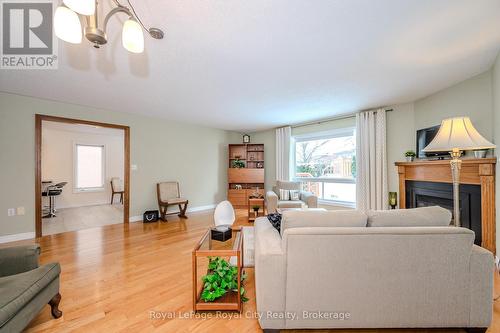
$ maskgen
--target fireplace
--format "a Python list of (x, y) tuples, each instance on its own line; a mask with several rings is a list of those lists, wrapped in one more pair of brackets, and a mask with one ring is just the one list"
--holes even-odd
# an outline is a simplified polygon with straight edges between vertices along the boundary
[[(448, 183), (417, 181), (413, 181), (407, 180), (405, 188), (406, 190), (406, 208), (433, 206), (437, 205), (449, 210), (453, 215), (453, 193), (452, 184)], [(461, 226), (475, 231), (475, 244), (480, 245), (482, 240), (481, 213), (481, 185), (460, 184), (460, 210)]]
[[(471, 159), (462, 159), (462, 165), (460, 177), (461, 199), (462, 210), (461, 215), (463, 226), (474, 230), (476, 238), (476, 244), (481, 240), (481, 246), (496, 254), (495, 167), (497, 160), (495, 156), (491, 158)], [(399, 178), (399, 202), (400, 208), (413, 207), (420, 205), (428, 205), (432, 202), (451, 208), (452, 204), (452, 182), (450, 162), (446, 160), (417, 160), (413, 162), (396, 162)], [(417, 187), (412, 191), (407, 191), (406, 186), (406, 184)], [(437, 183), (434, 186), (428, 183)], [(438, 199), (445, 200), (437, 202)]]

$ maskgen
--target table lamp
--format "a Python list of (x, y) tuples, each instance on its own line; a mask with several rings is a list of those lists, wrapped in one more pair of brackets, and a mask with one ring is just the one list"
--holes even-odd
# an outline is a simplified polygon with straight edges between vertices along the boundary
[(449, 151), (452, 158), (450, 162), (452, 176), (453, 190), (454, 216), (454, 225), (460, 227), (459, 187), (461, 163), (460, 157), (463, 151), (470, 150), (475, 150), (495, 148), (496, 146), (484, 138), (474, 127), (469, 117), (453, 117), (455, 118), (444, 119), (438, 132), (434, 138), (423, 150), (425, 152), (438, 152)]

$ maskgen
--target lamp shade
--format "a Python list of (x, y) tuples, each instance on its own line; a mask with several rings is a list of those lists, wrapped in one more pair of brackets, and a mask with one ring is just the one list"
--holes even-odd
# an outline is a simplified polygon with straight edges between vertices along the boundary
[(133, 53), (142, 53), (144, 50), (144, 38), (143, 34), (142, 29), (138, 22), (132, 19), (128, 19), (123, 25), (122, 36), (122, 43), (124, 48)]
[(95, 14), (96, 2), (95, 0), (63, 0), (63, 3), (72, 10), (80, 14), (88, 16), (90, 15), (94, 15)]
[(438, 132), (432, 141), (422, 150), (425, 152), (437, 152), (458, 150), (458, 151), (486, 149), (495, 148), (495, 145), (484, 138), (474, 127), (469, 117), (456, 117), (454, 118), (444, 119)]
[(54, 31), (57, 37), (64, 41), (75, 44), (81, 43), (82, 39), (82, 29), (80, 21), (78, 16), (75, 12), (68, 8), (64, 6), (59, 6), (55, 12), (54, 21)]

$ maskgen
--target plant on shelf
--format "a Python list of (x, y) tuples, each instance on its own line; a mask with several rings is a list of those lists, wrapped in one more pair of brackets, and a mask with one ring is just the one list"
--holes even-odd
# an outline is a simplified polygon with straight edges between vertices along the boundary
[(245, 166), (245, 165), (244, 161), (238, 160), (240, 159), (236, 159), (232, 161), (232, 168), (244, 168)]
[[(201, 299), (206, 302), (212, 302), (223, 296), (229, 291), (238, 292), (238, 284), (237, 280), (238, 276), (238, 267), (232, 265), (226, 260), (219, 257), (209, 257), (208, 274), (202, 277), (203, 285), (203, 289), (201, 295)], [(243, 284), (240, 289), (241, 298), (243, 302), (249, 301), (245, 296), (245, 290)], [(242, 284), (247, 275), (243, 272), (241, 279)]]
[(406, 151), (405, 154), (406, 159), (408, 162), (412, 162), (416, 156), (416, 153), (412, 150), (408, 150), (410, 151)]

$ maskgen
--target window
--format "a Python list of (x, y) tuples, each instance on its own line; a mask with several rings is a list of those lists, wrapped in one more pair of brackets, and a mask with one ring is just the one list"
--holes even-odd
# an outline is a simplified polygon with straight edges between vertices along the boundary
[(74, 187), (77, 192), (98, 191), (104, 190), (105, 168), (104, 161), (104, 145), (97, 145), (75, 144), (75, 171), (74, 169), (75, 176)]
[(292, 147), (294, 150), (294, 177), (296, 181), (301, 181), (303, 190), (312, 192), (317, 195), (319, 200), (349, 206), (354, 206), (356, 198), (356, 140), (354, 127), (330, 132), (319, 133), (299, 136), (294, 137), (294, 143)]

